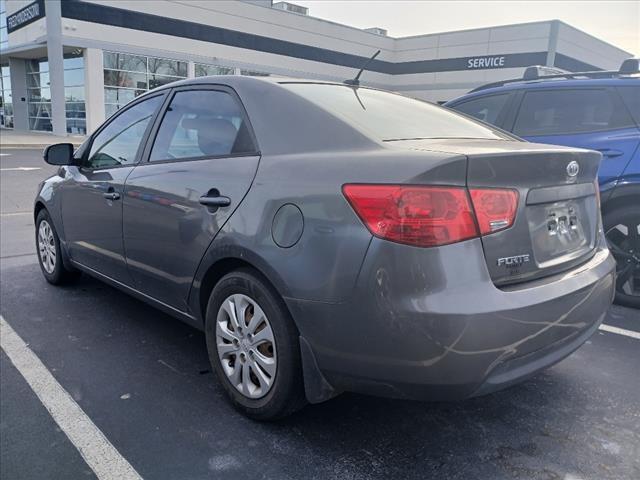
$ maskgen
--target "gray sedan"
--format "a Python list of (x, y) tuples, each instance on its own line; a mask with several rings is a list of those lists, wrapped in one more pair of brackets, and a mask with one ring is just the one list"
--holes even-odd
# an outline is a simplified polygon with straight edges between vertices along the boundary
[(598, 327), (613, 298), (615, 265), (603, 237), (596, 177), (601, 155), (591, 151), (528, 143), (492, 127), (434, 105), (387, 92), (349, 84), (242, 77), (208, 77), (171, 84), (142, 95), (113, 115), (74, 152), (70, 143), (50, 146), (44, 160), (61, 168), (41, 185), (35, 203), (36, 239), (43, 276), (53, 285), (68, 281), (82, 270), (205, 331), (210, 360), (233, 405), (254, 419), (275, 419), (347, 391), (402, 398), (444, 400), (465, 398), (502, 389), (556, 363), (582, 345)]

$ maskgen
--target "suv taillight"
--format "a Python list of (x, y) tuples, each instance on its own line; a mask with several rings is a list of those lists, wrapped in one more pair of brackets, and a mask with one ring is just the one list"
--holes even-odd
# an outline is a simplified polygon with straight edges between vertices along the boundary
[(381, 185), (347, 184), (342, 187), (344, 195), (371, 233), (381, 238), (400, 243), (424, 247), (443, 245), (457, 242), (478, 236), (478, 232), (466, 189), (461, 187)]
[(343, 194), (370, 232), (378, 237), (399, 243), (423, 247), (439, 246), (454, 243), (483, 235), (507, 228), (513, 224), (517, 208), (518, 191), (498, 189), (471, 189), (470, 193), (473, 200), (473, 208), (466, 188), (451, 186), (418, 186), (355, 184), (343, 185)]

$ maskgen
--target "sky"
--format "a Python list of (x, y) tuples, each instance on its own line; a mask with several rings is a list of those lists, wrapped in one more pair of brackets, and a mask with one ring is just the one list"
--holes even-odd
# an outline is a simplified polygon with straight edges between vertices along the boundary
[(379, 27), (387, 29), (390, 36), (399, 37), (525, 22), (558, 19), (631, 53), (635, 56), (640, 56), (640, 0), (618, 1), (575, 0), (571, 1), (559, 0), (484, 1), (382, 0), (375, 1), (355, 0), (288, 0), (293, 3), (309, 7), (309, 15), (360, 28)]

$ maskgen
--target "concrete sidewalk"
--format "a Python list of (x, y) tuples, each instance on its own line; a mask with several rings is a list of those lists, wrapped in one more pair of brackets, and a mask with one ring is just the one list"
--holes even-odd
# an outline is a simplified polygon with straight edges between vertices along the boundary
[(58, 136), (45, 132), (17, 131), (9, 129), (0, 129), (0, 149), (9, 148), (44, 148), (49, 145), (57, 143), (71, 143), (77, 146), (81, 144), (85, 137), (73, 135), (65, 136)]

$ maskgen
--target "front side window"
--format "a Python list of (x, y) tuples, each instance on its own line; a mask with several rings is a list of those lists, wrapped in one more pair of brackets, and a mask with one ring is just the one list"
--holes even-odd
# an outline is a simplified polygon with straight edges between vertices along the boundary
[(579, 89), (573, 90), (563, 89), (561, 90), (542, 90), (526, 92), (519, 111), (514, 127), (514, 133), (521, 136), (536, 136), (570, 134), (609, 130), (629, 126), (633, 126), (633, 122), (623, 105), (606, 89)]
[(372, 138), (382, 141), (440, 138), (512, 139), (497, 130), (433, 104), (391, 93), (367, 88), (356, 88), (334, 84), (294, 83), (282, 83), (285, 87), (357, 128)]
[(501, 94), (497, 95), (486, 96), (479, 98), (475, 98), (465, 102), (456, 105), (451, 108), (474, 117), (485, 122), (492, 124), (496, 124), (498, 117), (506, 103), (509, 96), (509, 94)]
[(164, 96), (160, 95), (145, 100), (125, 110), (114, 118), (110, 122), (93, 140), (87, 164), (91, 168), (110, 168), (125, 165), (129, 165), (135, 162), (137, 153), (148, 125), (161, 103)]
[(163, 119), (150, 155), (150, 161), (233, 155), (247, 153), (252, 153), (256, 151), (239, 104), (231, 95), (225, 92), (212, 90), (187, 90), (176, 93)]

